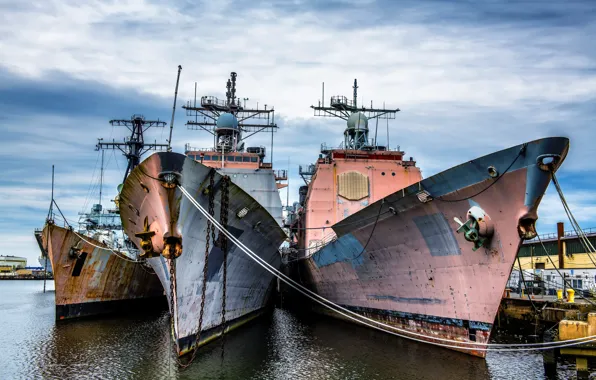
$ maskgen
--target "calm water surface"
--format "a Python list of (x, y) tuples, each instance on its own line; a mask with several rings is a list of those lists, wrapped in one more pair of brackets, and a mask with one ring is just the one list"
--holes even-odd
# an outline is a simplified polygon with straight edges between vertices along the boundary
[[(220, 342), (214, 343), (202, 349), (192, 365), (183, 371), (174, 364), (169, 338), (169, 318), (167, 312), (102, 319), (91, 319), (56, 324), (54, 320), (54, 295), (52, 282), (47, 283), (49, 291), (43, 294), (43, 281), (0, 281), (0, 379), (276, 379), (433, 379), (454, 380), (477, 379), (544, 379), (541, 353), (490, 353), (485, 360), (406, 340), (325, 317), (297, 315), (282, 309), (277, 309), (271, 314), (227, 336), (222, 360)], [(575, 378), (575, 365), (559, 362), (558, 379)]]

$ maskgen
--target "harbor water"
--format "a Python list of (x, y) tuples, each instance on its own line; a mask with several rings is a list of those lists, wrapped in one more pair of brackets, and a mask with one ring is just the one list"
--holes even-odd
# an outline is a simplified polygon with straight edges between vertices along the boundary
[[(485, 360), (407, 340), (326, 317), (309, 314), (297, 314), (281, 308), (274, 309), (272, 313), (228, 335), (222, 350), (221, 342), (215, 342), (201, 349), (192, 365), (186, 369), (181, 369), (176, 365), (169, 337), (169, 317), (166, 310), (149, 314), (88, 319), (63, 323), (55, 323), (53, 282), (47, 281), (48, 291), (43, 293), (43, 281), (0, 281), (0, 324), (2, 331), (0, 342), (0, 379), (289, 379), (434, 379), (453, 380), (476, 379), (545, 379), (541, 352), (489, 353)], [(575, 365), (571, 362), (559, 362), (557, 379), (575, 378)], [(512, 337), (497, 334), (496, 339), (502, 342), (514, 341)]]

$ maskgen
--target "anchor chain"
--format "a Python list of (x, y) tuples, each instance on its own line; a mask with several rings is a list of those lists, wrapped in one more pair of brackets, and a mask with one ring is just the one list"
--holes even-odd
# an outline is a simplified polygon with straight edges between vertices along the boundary
[[(178, 360), (178, 364), (183, 368), (187, 368), (194, 360), (199, 347), (200, 337), (203, 325), (204, 309), (206, 296), (206, 292), (208, 272), (208, 264), (210, 245), (210, 238), (215, 244), (215, 227), (208, 218), (207, 220), (204, 263), (203, 270), (203, 284), (201, 298), (200, 311), (197, 331), (195, 337), (195, 341), (192, 355), (188, 362), (185, 364)], [(208, 211), (211, 216), (214, 216), (214, 175), (215, 173), (213, 169), (210, 173), (210, 181), (207, 189), (209, 200), (209, 209)], [(170, 286), (172, 290), (175, 279), (175, 273), (170, 270), (173, 275), (174, 281), (171, 281)], [(173, 311), (173, 297), (171, 302)]]
[(172, 348), (176, 355), (178, 351), (177, 348), (177, 336), (175, 328), (175, 322), (174, 318), (176, 318), (176, 313), (174, 309), (175, 305), (176, 289), (175, 280), (176, 282), (175, 268), (176, 264), (175, 263), (175, 259), (169, 259), (170, 273), (170, 309), (171, 317), (170, 315), (171, 327), (171, 333), (174, 339), (171, 340)]
[[(223, 282), (222, 305), (222, 317), (221, 321), (222, 329), (221, 333), (222, 337), (222, 347), (221, 354), (222, 360), (224, 355), (224, 354), (226, 323), (226, 309), (227, 287), (227, 273), (228, 241), (226, 236), (221, 231), (219, 235), (220, 243), (220, 248), (223, 254)], [(229, 192), (230, 176), (224, 176), (222, 183), (220, 218), (220, 223), (224, 229), (228, 229)]]

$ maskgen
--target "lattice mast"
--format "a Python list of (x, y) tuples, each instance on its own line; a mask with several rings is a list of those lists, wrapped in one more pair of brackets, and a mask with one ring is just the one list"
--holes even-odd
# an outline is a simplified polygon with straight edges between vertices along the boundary
[(319, 101), (318, 106), (311, 106), (314, 110), (314, 116), (331, 117), (340, 118), (347, 121), (347, 127), (344, 133), (344, 148), (357, 150), (364, 149), (374, 149), (377, 145), (376, 130), (374, 139), (369, 138), (368, 120), (377, 119), (377, 128), (378, 129), (378, 119), (395, 119), (397, 113), (400, 109), (374, 108), (372, 102), (369, 108), (357, 105), (358, 91), (357, 79), (354, 79), (353, 92), (353, 99), (349, 100), (346, 96), (331, 96), (330, 102), (330, 106), (326, 107), (324, 103), (324, 82), (322, 89), (322, 100)]
[(124, 142), (117, 142), (114, 140), (111, 142), (103, 142), (103, 138), (99, 138), (96, 146), (96, 150), (105, 149), (120, 149), (128, 161), (128, 165), (124, 175), (124, 180), (128, 175), (140, 162), (141, 156), (146, 152), (150, 150), (167, 150), (170, 144), (160, 144), (156, 142), (150, 143), (146, 143), (144, 139), (144, 134), (150, 127), (164, 127), (168, 123), (158, 120), (146, 120), (143, 115), (135, 114), (128, 120), (124, 119), (110, 120), (110, 124), (114, 126), (124, 126), (128, 128), (131, 133), (130, 137), (124, 139)]
[[(259, 110), (258, 103), (256, 108), (246, 108), (246, 98), (241, 99), (236, 96), (236, 82), (237, 74), (233, 71), (226, 85), (226, 100), (221, 100), (213, 96), (202, 96), (198, 105), (195, 92), (194, 102), (190, 101), (183, 107), (186, 111), (187, 116), (194, 118), (187, 121), (187, 128), (193, 130), (203, 130), (214, 136), (214, 150), (222, 152), (240, 152), (244, 150), (244, 140), (260, 132), (270, 132), (273, 146), (273, 134), (278, 128), (275, 122), (275, 112), (273, 107), (268, 108), (266, 104)], [(269, 156), (272, 158), (272, 151)], [(243, 99), (244, 104), (240, 104)], [(264, 148), (262, 153), (264, 157)]]

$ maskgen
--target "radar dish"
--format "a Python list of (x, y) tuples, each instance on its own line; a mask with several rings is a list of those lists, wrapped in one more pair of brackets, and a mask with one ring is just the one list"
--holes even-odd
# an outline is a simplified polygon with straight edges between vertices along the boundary
[(368, 118), (361, 112), (356, 112), (351, 115), (350, 116), (347, 121), (347, 125), (349, 129), (356, 129), (367, 130), (368, 128)]
[(222, 113), (218, 118), (216, 122), (216, 128), (219, 129), (238, 129), (238, 121), (236, 117), (232, 114), (230, 113)]

